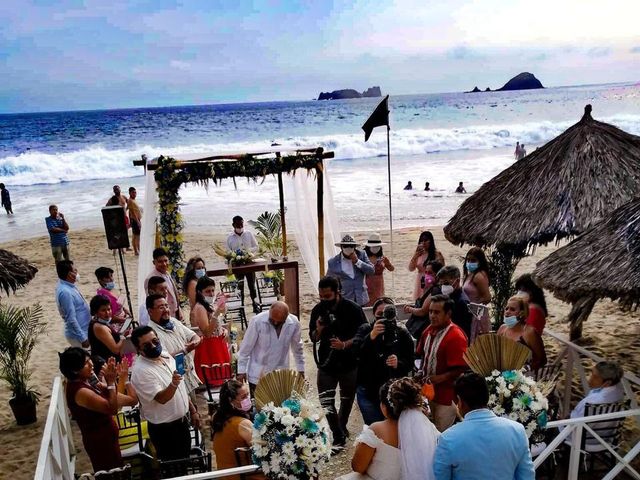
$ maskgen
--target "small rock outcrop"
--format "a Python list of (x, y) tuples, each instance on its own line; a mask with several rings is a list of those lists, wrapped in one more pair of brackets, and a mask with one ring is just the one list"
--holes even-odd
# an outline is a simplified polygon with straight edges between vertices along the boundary
[(321, 92), (318, 97), (318, 100), (331, 100), (348, 99), (357, 98), (378, 97), (382, 96), (381, 90), (379, 86), (375, 86), (367, 89), (362, 94), (357, 91), (353, 89), (345, 89), (337, 90), (330, 92)]
[(523, 72), (514, 77), (507, 82), (502, 88), (498, 89), (498, 91), (526, 90), (527, 89), (540, 89), (544, 88), (541, 82), (532, 74), (528, 72)]
[(464, 93), (477, 93), (482, 91), (476, 86), (470, 91)]

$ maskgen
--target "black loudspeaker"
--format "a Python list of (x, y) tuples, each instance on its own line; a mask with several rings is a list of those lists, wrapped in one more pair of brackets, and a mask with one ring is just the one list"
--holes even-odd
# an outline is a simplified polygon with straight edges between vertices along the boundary
[(108, 244), (108, 248), (113, 250), (115, 249), (128, 248), (130, 247), (127, 227), (125, 219), (125, 211), (123, 206), (109, 206), (101, 209), (104, 223), (106, 236)]

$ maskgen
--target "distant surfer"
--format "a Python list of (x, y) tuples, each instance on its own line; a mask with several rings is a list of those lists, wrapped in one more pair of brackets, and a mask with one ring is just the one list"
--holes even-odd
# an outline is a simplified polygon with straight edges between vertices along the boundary
[(459, 184), (455, 191), (455, 193), (467, 193), (465, 188), (463, 184), (463, 182), (459, 182)]
[(430, 183), (426, 181), (424, 191), (431, 191), (430, 187)]
[(410, 181), (409, 180), (407, 184), (404, 188), (404, 190), (413, 190), (412, 182)]

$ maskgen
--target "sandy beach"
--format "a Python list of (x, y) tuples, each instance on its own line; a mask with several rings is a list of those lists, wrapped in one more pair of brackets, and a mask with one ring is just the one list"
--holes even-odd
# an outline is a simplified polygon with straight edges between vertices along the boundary
[[(43, 394), (38, 409), (38, 423), (25, 427), (18, 427), (7, 404), (10, 395), (6, 384), (0, 384), (0, 436), (3, 445), (0, 466), (0, 478), (26, 479), (33, 477), (48, 405), (51, 386), (54, 376), (59, 374), (57, 353), (67, 346), (63, 333), (62, 322), (57, 311), (54, 295), (57, 278), (47, 236), (26, 240), (9, 242), (0, 246), (28, 259), (40, 269), (34, 280), (24, 289), (13, 295), (2, 297), (2, 302), (14, 305), (25, 306), (39, 302), (44, 310), (48, 331), (41, 339), (32, 360), (33, 375), (32, 382)], [(636, 312), (623, 312), (616, 303), (600, 301), (585, 325), (582, 344), (595, 353), (621, 363), (626, 370), (637, 374), (640, 370), (640, 315)], [(72, 256), (80, 273), (79, 288), (87, 300), (96, 292), (96, 281), (93, 272), (98, 266), (115, 267), (116, 257), (108, 250), (102, 230), (70, 231)], [(387, 295), (394, 295), (399, 303), (409, 301), (415, 274), (407, 271), (406, 265), (414, 248), (419, 232), (416, 228), (394, 231), (394, 252), (387, 246), (385, 252), (397, 268), (393, 278), (387, 273), (386, 279)], [(198, 253), (209, 263), (219, 262), (211, 247), (214, 241), (222, 240), (223, 235), (188, 234), (184, 237), (187, 257)], [(301, 322), (306, 331), (309, 312), (317, 300), (316, 289), (310, 282), (303, 265), (301, 265)], [(568, 334), (568, 327), (562, 320), (570, 307), (547, 294), (550, 316), (547, 327), (554, 332)], [(435, 236), (437, 247), (443, 254), (447, 263), (459, 265), (466, 250), (449, 244), (444, 238), (442, 228), (432, 229)], [(333, 460), (321, 478), (328, 479), (349, 471), (352, 446)], [(532, 271), (537, 261), (549, 254), (555, 247), (550, 246), (537, 249), (533, 255), (522, 260), (516, 274)], [(128, 252), (126, 256), (133, 301), (137, 298), (136, 285), (137, 258)], [(82, 449), (78, 430), (74, 427), (78, 457), (76, 473), (90, 471), (88, 460)], [(315, 372), (310, 345), (307, 340), (306, 349), (310, 382), (315, 384)], [(350, 427), (352, 433), (359, 432), (362, 424), (361, 416), (355, 406)], [(355, 233), (358, 241), (366, 240), (366, 233)], [(551, 362), (554, 357), (554, 348), (547, 348)], [(637, 430), (632, 430), (626, 436), (637, 437)], [(124, 288), (122, 281), (117, 278), (118, 287)], [(297, 259), (295, 250), (289, 258)], [(383, 234), (384, 241), (388, 241), (388, 234)]]

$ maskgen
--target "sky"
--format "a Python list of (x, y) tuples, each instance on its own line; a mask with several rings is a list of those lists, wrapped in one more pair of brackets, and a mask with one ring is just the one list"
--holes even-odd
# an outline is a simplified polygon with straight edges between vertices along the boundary
[(547, 86), (636, 81), (640, 75), (640, 0), (372, 0), (258, 1), (230, 0), (0, 0), (0, 113), (161, 106), (284, 100), (311, 100), (320, 92), (350, 87), (361, 91), (375, 84), (391, 95), (471, 90), (474, 86), (498, 88), (521, 71), (532, 72)]

